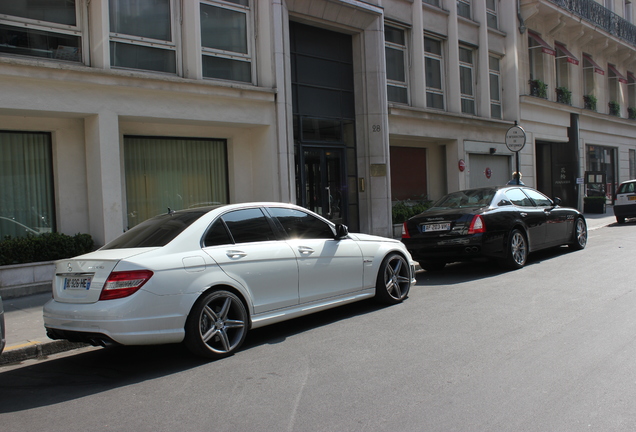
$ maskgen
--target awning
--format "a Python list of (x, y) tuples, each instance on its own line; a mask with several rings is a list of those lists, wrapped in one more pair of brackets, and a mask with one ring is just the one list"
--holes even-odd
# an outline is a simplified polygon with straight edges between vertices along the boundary
[(557, 42), (555, 42), (555, 47), (559, 50), (563, 52), (567, 58), (567, 61), (575, 65), (579, 65), (579, 60), (563, 45)]
[[(603, 70), (589, 55), (583, 54), (583, 59), (590, 63), (594, 69), (594, 72), (603, 75), (605, 74), (604, 68)], [(584, 67), (585, 69), (585, 64)]]
[(539, 44), (542, 48), (542, 52), (551, 55), (555, 56), (556, 55), (556, 51), (546, 42), (537, 34), (531, 31), (528, 31), (528, 35)]
[(627, 73), (628, 77), (629, 78), (634, 82), (632, 83), (636, 83), (636, 75), (633, 73), (628, 71)]
[(626, 78), (616, 69), (616, 67), (610, 64), (608, 64), (608, 68), (614, 73), (619, 82), (627, 84), (626, 83), (628, 82)]

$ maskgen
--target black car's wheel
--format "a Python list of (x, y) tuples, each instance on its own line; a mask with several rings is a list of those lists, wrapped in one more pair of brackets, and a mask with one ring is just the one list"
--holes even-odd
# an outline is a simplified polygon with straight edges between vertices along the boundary
[(624, 224), (625, 222), (625, 217), (622, 217), (616, 216), (617, 223), (620, 224)]
[(526, 263), (528, 255), (528, 243), (525, 235), (520, 229), (513, 229), (510, 234), (508, 240), (507, 256), (503, 263), (506, 267), (514, 269), (522, 268)]
[(184, 343), (189, 350), (198, 355), (209, 358), (216, 359), (231, 355), (240, 347), (244, 340), (248, 329), (248, 314), (241, 300), (234, 294), (228, 291), (218, 290), (206, 294), (195, 303), (186, 322)]
[(409, 265), (405, 258), (401, 255), (396, 253), (392, 253), (385, 258), (380, 267), (376, 284), (376, 299), (381, 302), (387, 304), (397, 304), (404, 300), (408, 295), (410, 287), (410, 270)]
[(442, 271), (445, 267), (447, 263), (444, 261), (420, 261), (419, 263), (421, 268), (425, 270), (425, 271), (432, 272)]
[(575, 250), (580, 250), (585, 248), (587, 241), (587, 227), (585, 222), (583, 218), (580, 217), (576, 219), (573, 231), (573, 237), (572, 241), (569, 245), (569, 247)]

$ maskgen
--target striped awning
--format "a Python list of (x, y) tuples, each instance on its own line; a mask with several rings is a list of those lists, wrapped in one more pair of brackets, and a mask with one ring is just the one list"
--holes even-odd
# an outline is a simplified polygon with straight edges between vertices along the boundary
[(613, 72), (618, 80), (619, 82), (627, 84), (626, 83), (628, 82), (626, 78), (616, 69), (616, 67), (610, 64), (608, 64), (608, 66), (609, 70)]
[(567, 61), (575, 65), (579, 65), (579, 61), (563, 44), (556, 42), (555, 41), (555, 46), (558, 50), (562, 51), (565, 56), (567, 57)]
[[(595, 72), (601, 75), (605, 75), (605, 73), (604, 69), (599, 66), (589, 55), (583, 54), (583, 59), (591, 64), (594, 69), (594, 73)], [(584, 67), (585, 69), (585, 64)]]
[(536, 42), (541, 46), (542, 50), (542, 52), (551, 55), (555, 56), (556, 55), (556, 51), (536, 33), (532, 32), (533, 31), (528, 31), (528, 35)]

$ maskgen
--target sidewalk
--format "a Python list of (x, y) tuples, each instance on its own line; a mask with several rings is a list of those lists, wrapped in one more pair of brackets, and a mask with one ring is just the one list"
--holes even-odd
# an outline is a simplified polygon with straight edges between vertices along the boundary
[[(51, 297), (51, 293), (45, 293), (4, 300), (4, 304), (6, 328), (6, 347), (0, 358), (0, 365), (18, 362), (33, 358), (38, 358), (56, 353), (78, 348), (86, 345), (61, 341), (53, 341), (47, 337), (43, 324), (42, 307)], [(592, 231), (616, 222), (612, 207), (608, 205), (606, 214), (585, 214), (588, 225), (588, 231)]]

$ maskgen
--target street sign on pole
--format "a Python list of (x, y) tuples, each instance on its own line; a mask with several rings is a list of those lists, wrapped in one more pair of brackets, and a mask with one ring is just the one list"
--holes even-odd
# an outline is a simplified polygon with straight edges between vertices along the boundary
[(526, 134), (524, 130), (521, 126), (516, 125), (507, 130), (505, 142), (508, 149), (513, 152), (519, 152), (525, 146), (526, 142)]

